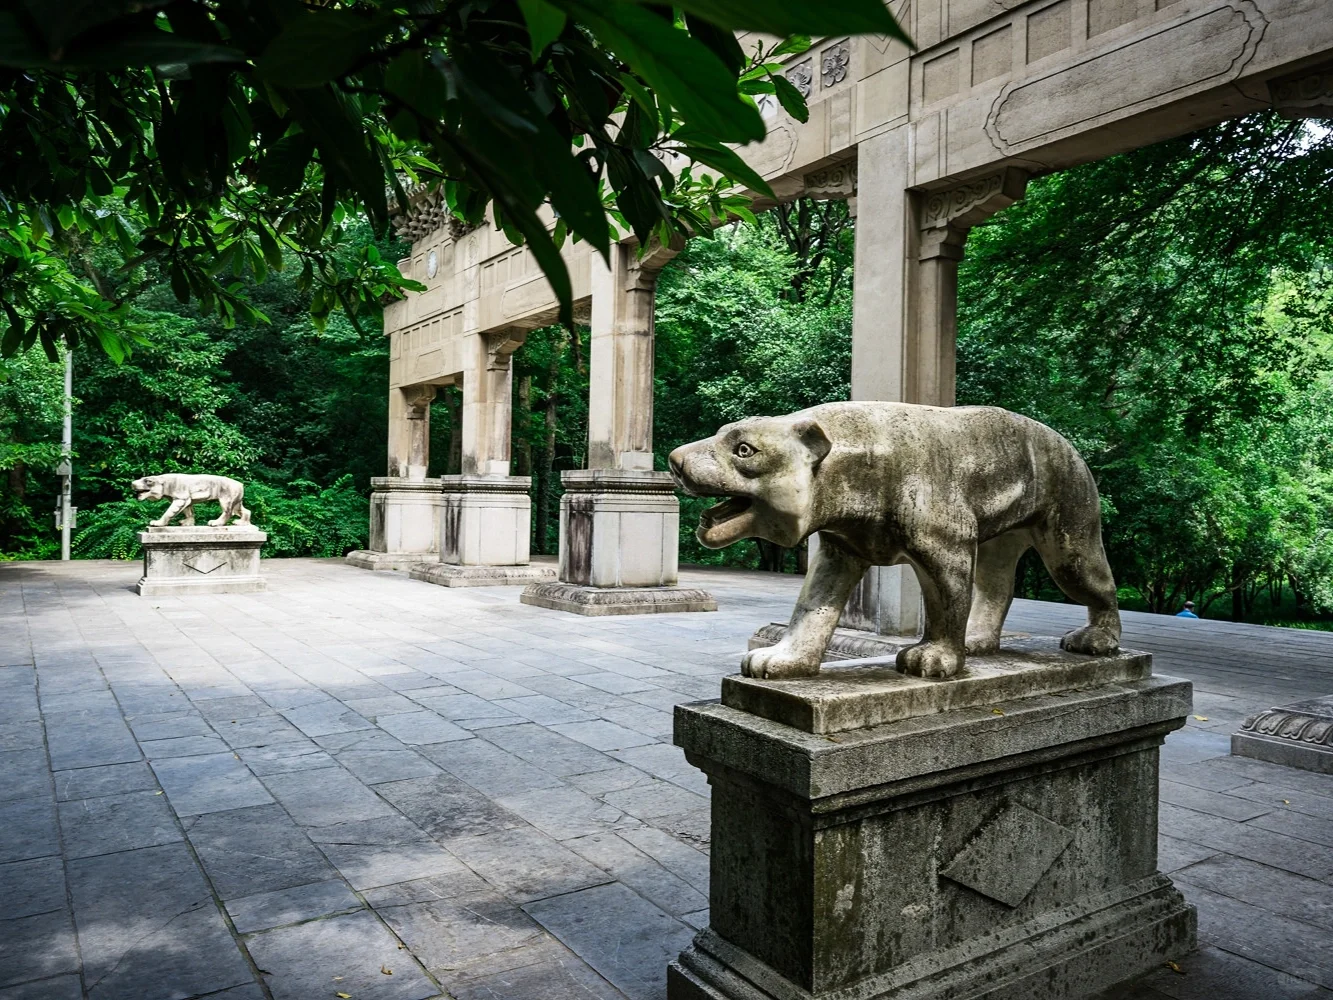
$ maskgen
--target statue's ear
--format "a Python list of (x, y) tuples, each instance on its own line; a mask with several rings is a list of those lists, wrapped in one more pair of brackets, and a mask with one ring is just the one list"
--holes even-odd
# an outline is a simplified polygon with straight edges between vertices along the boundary
[(817, 467), (829, 453), (832, 448), (832, 444), (825, 431), (817, 421), (810, 419), (804, 419), (797, 422), (794, 429), (798, 437), (811, 453), (812, 457), (812, 467)]

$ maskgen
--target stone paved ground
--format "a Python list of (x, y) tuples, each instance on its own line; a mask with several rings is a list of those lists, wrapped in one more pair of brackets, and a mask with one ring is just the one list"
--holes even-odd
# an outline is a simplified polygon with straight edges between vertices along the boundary
[[(0, 1000), (181, 1000), (195, 998), (313, 1000), (345, 994), (357, 1000), (662, 998), (664, 965), (707, 919), (707, 786), (670, 743), (672, 704), (713, 697), (757, 624), (787, 615), (798, 580), (747, 573), (687, 573), (719, 597), (720, 613), (589, 619), (518, 605), (516, 590), (451, 590), (320, 560), (266, 562), (273, 589), (269, 594), (147, 601), (131, 593), (138, 567), (113, 563), (0, 565)], [(1242, 1000), (1333, 997), (1333, 778), (1226, 757), (1228, 734), (1243, 714), (1274, 702), (1333, 691), (1333, 636), (1128, 615), (1126, 642), (1156, 651), (1159, 671), (1195, 679), (1199, 720), (1169, 739), (1163, 755), (1161, 864), (1200, 907), (1201, 953), (1113, 997)], [(1021, 603), (1010, 627), (1042, 632), (1061, 628), (1079, 609)]]

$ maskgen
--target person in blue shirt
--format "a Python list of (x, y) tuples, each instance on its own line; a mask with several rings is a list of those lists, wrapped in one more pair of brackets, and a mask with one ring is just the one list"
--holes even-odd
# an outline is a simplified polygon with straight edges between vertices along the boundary
[(1199, 617), (1194, 611), (1194, 602), (1187, 600), (1182, 610), (1176, 614), (1176, 617), (1197, 619)]

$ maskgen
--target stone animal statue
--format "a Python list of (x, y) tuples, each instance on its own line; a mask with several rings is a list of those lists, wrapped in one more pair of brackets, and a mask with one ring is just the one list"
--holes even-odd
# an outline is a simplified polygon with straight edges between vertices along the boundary
[(153, 526), (167, 526), (178, 514), (182, 515), (181, 526), (194, 526), (193, 502), (206, 500), (217, 500), (221, 506), (221, 516), (206, 523), (210, 526), (225, 526), (238, 517), (241, 524), (250, 524), (251, 511), (243, 506), (244, 485), (238, 481), (224, 476), (185, 474), (164, 474), (136, 479), (131, 485), (140, 501), (169, 498), (173, 501), (161, 517), (149, 523)]
[(815, 675), (849, 595), (871, 565), (911, 564), (920, 582), (926, 613), (923, 641), (898, 653), (898, 669), (925, 677), (948, 678), (962, 671), (965, 654), (995, 652), (1013, 595), (1017, 560), (1034, 547), (1063, 593), (1088, 608), (1088, 624), (1064, 635), (1061, 647), (1076, 653), (1105, 654), (1117, 651), (1121, 629), (1115, 583), (1102, 546), (1099, 493), (1085, 462), (1066, 439), (1042, 423), (1002, 409), (987, 407), (948, 408), (885, 402), (840, 402), (817, 406), (785, 416), (750, 418), (722, 427), (715, 436), (677, 448), (668, 459), (677, 483), (688, 494), (725, 499), (702, 513), (696, 537), (709, 548), (756, 536), (790, 548), (817, 530), (820, 544), (811, 561), (789, 628), (780, 643), (748, 652), (741, 667), (747, 676), (773, 678)]

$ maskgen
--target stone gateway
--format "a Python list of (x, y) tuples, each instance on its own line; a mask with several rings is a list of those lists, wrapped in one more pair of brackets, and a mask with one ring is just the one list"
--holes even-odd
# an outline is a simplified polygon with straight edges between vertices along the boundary
[(749, 651), (741, 667), (746, 676), (774, 678), (815, 675), (848, 597), (871, 565), (909, 564), (920, 580), (926, 615), (923, 641), (898, 652), (897, 665), (909, 674), (944, 679), (961, 673), (965, 654), (995, 653), (1012, 598), (1018, 559), (1033, 547), (1065, 595), (1088, 608), (1088, 625), (1065, 634), (1060, 646), (1070, 652), (1104, 656), (1118, 649), (1120, 626), (1115, 584), (1102, 546), (1099, 495), (1090, 471), (1071, 444), (1054, 430), (1021, 415), (990, 407), (949, 408), (886, 402), (842, 402), (821, 405), (786, 416), (752, 418), (725, 426), (714, 437), (677, 448), (669, 458), (674, 476), (686, 493), (723, 499), (701, 515), (697, 538), (713, 549), (755, 536), (789, 547), (819, 531), (819, 544), (785, 636), (774, 646)]
[(161, 517), (150, 522), (151, 527), (167, 526), (179, 513), (182, 526), (194, 526), (195, 522), (192, 506), (195, 501), (216, 500), (222, 505), (220, 517), (207, 523), (211, 526), (224, 526), (239, 518), (239, 524), (250, 524), (250, 511), (243, 506), (244, 486), (239, 481), (223, 476), (195, 474), (164, 474), (136, 479), (131, 485), (140, 501), (170, 498), (172, 503)]

